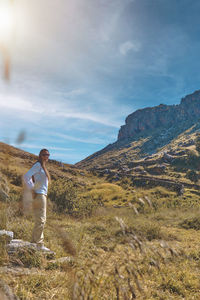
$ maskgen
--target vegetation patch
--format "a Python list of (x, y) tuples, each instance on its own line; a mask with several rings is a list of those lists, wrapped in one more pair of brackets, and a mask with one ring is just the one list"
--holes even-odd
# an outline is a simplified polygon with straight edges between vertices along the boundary
[(186, 219), (180, 223), (180, 226), (183, 228), (187, 229), (191, 229), (200, 230), (200, 218), (198, 217), (192, 217), (194, 218)]
[(29, 248), (25, 247), (17, 250), (16, 253), (14, 253), (10, 259), (13, 262), (27, 268), (35, 267), (39, 268), (41, 266), (42, 262), (42, 256), (40, 252), (33, 248)]
[[(21, 249), (16, 255), (8, 256), (4, 242), (0, 248), (0, 264), (4, 266), (10, 264), (15, 271), (22, 269), (22, 273), (1, 273), (2, 277), (20, 299), (59, 299), (108, 299), (199, 299), (199, 269), (200, 263), (199, 240), (199, 191), (185, 188), (184, 194), (180, 196), (164, 187), (144, 188), (133, 188), (131, 181), (125, 177), (118, 181), (112, 183), (106, 182), (106, 177), (98, 178), (91, 173), (84, 171), (84, 175), (74, 168), (72, 173), (67, 165), (61, 166), (57, 162), (49, 161), (49, 170), (53, 178), (49, 192), (47, 219), (44, 233), (46, 246), (56, 253), (56, 260), (48, 262), (44, 256), (32, 249)], [(19, 210), (21, 187), (16, 185), (21, 172), (30, 167), (35, 158), (25, 152), (9, 160), (9, 172), (2, 177), (1, 185), (4, 190), (8, 187), (8, 199), (0, 201), (0, 226), (4, 229), (13, 231), (15, 238), (30, 240), (34, 220), (29, 216), (23, 217)], [(70, 262), (64, 263), (58, 261), (67, 256)], [(188, 169), (181, 174), (181, 180), (190, 181), (184, 177)], [(118, 156), (116, 155), (115, 161), (117, 169)], [(190, 170), (199, 171), (191, 166)], [(174, 179), (179, 177), (173, 172)], [(193, 229), (192, 233), (184, 228)], [(169, 166), (171, 173), (174, 166)], [(2, 151), (0, 157), (5, 158)]]
[(85, 197), (92, 198), (101, 203), (106, 203), (106, 205), (117, 205), (122, 203), (120, 202), (126, 202), (130, 201), (131, 195), (131, 193), (129, 194), (128, 195), (126, 190), (125, 190), (120, 186), (116, 184), (110, 183), (100, 183), (95, 186), (92, 186), (88, 191), (84, 191), (81, 195), (83, 197)]
[(83, 217), (90, 216), (96, 207), (100, 205), (101, 201), (101, 198), (96, 198), (91, 194), (90, 193), (81, 196), (80, 193), (78, 195), (78, 188), (80, 189), (76, 183), (75, 183), (71, 180), (61, 179), (57, 180), (52, 182), (49, 193), (49, 197), (52, 202), (54, 205), (54, 209), (55, 211), (65, 213), (71, 215), (75, 217)]

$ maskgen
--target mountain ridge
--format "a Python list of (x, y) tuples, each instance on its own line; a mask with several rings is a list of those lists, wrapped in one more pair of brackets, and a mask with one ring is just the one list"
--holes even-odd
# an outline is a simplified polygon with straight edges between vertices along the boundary
[(144, 108), (145, 109), (140, 109), (127, 116), (125, 121), (125, 125), (122, 125), (119, 131), (118, 140), (121, 140), (129, 138), (133, 138), (135, 134), (141, 133), (147, 130), (152, 129), (152, 130), (159, 126), (160, 127), (170, 127), (174, 125), (174, 123), (181, 123), (187, 120), (191, 120), (191, 125), (199, 119), (200, 115), (200, 90), (198, 90), (182, 98), (180, 104), (174, 105), (169, 105), (161, 104), (157, 106)]
[[(104, 148), (89, 156), (83, 160), (75, 164), (76, 166), (90, 169), (91, 168), (101, 165), (109, 168), (116, 164), (126, 164), (126, 160), (136, 160), (151, 155), (156, 154), (160, 149), (169, 145), (170, 149), (170, 143), (180, 135), (189, 130), (190, 134), (200, 131), (200, 90), (198, 90), (182, 98), (180, 104), (169, 105), (161, 104), (157, 106), (140, 109), (127, 116), (125, 123), (125, 125), (122, 125), (119, 131), (118, 138), (114, 143), (110, 144)], [(119, 163), (121, 158), (123, 162)], [(192, 138), (188, 136), (188, 140)]]

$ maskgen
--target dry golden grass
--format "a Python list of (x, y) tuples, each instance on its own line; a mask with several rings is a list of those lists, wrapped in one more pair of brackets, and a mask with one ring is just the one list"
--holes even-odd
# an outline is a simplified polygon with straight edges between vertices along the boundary
[[(122, 185), (105, 182), (103, 178), (98, 178), (86, 172), (84, 177), (80, 174), (80, 170), (73, 170), (70, 166), (68, 171), (64, 171), (53, 162), (50, 167), (56, 176), (71, 176), (77, 182), (86, 184), (77, 190), (80, 197), (86, 196), (101, 198), (105, 206), (96, 209), (90, 217), (77, 219), (64, 214), (54, 212), (50, 202), (48, 208), (47, 223), (45, 229), (45, 245), (56, 252), (56, 259), (67, 256), (71, 258), (68, 263), (58, 263), (49, 261), (45, 255), (41, 257), (34, 253), (23, 252), (23, 260), (20, 254), (12, 259), (7, 256), (4, 245), (1, 244), (1, 266), (10, 262), (13, 269), (22, 268), (16, 273), (6, 272), (0, 267), (1, 276), (20, 299), (34, 300), (39, 299), (78, 299), (117, 299), (128, 300), (132, 298), (147, 300), (152, 299), (198, 299), (200, 291), (199, 275), (200, 259), (199, 243), (200, 237), (200, 231), (192, 228), (186, 229), (181, 225), (185, 220), (199, 218), (200, 213), (199, 202), (199, 195), (197, 191), (187, 190), (181, 198), (174, 193), (160, 187), (149, 189), (134, 189), (127, 180)], [(0, 202), (0, 225), (2, 229), (14, 230), (15, 238), (30, 240), (33, 223), (32, 216), (22, 216), (19, 205), (20, 198), (19, 194), (20, 186), (13, 185), (9, 180), (9, 174), (24, 172), (33, 163), (29, 156), (25, 159), (20, 152), (10, 153), (7, 180), (12, 193), (8, 201)], [(121, 208), (113, 208), (113, 204), (120, 204)], [(5, 168), (5, 164), (1, 164), (0, 169)], [(16, 161), (12, 157), (15, 153)]]
[[(49, 264), (44, 258), (40, 264), (37, 273), (17, 276), (2, 274), (2, 276), (13, 289), (20, 299), (80, 299), (81, 294), (93, 296), (93, 299), (117, 299), (117, 294), (120, 299), (130, 298), (131, 293), (136, 295), (137, 299), (192, 299), (199, 296), (199, 273), (200, 259), (199, 244), (200, 232), (195, 230), (186, 230), (179, 226), (180, 219), (186, 219), (190, 214), (190, 210), (178, 208), (174, 209), (166, 209), (155, 211), (150, 211), (136, 215), (131, 208), (116, 209), (112, 208), (101, 208), (101, 210), (89, 218), (82, 220), (73, 219), (66, 216), (49, 212), (49, 217), (45, 231), (46, 244), (55, 251), (57, 258), (63, 256), (72, 256), (71, 249), (63, 243), (65, 236), (76, 249), (76, 255), (69, 265), (55, 264)], [(32, 223), (28, 219), (24, 224), (25, 230), (21, 224), (24, 219), (13, 219), (13, 225), (16, 229), (16, 233), (28, 238)], [(192, 210), (192, 216), (196, 215), (198, 210)], [(34, 268), (28, 269), (32, 272), (36, 270)], [(55, 227), (59, 225), (60, 231)]]
[(120, 186), (116, 184), (111, 183), (107, 183), (103, 182), (105, 183), (99, 183), (94, 186), (90, 186), (86, 191), (85, 189), (81, 195), (82, 197), (87, 196), (92, 197), (96, 199), (102, 199), (104, 204), (109, 205), (117, 205), (125, 203), (128, 203), (131, 199), (132, 193), (128, 192)]

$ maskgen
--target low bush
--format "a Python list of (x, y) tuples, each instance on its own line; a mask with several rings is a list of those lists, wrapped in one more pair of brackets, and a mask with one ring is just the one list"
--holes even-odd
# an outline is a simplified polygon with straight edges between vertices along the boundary
[(144, 225), (140, 228), (140, 233), (147, 238), (147, 240), (151, 241), (152, 240), (157, 239), (161, 239), (166, 238), (166, 236), (161, 230), (159, 226), (159, 225), (152, 223), (148, 223)]
[(25, 267), (29, 267), (27, 268), (34, 267), (40, 267), (42, 263), (42, 254), (38, 251), (34, 249), (30, 248), (21, 248), (16, 252), (12, 258), (13, 260), (16, 259)]
[(53, 181), (50, 187), (48, 195), (51, 201), (56, 204), (56, 210), (59, 212), (65, 212), (72, 213), (74, 209), (76, 200), (77, 198), (77, 193), (75, 185), (72, 181), (64, 179), (58, 179), (60, 180)]
[(9, 178), (10, 183), (17, 186), (21, 186), (22, 184), (22, 177), (21, 175), (17, 173), (16, 168), (15, 170), (11, 169), (8, 166), (6, 169), (2, 169), (2, 173), (8, 178)]
[(183, 220), (179, 225), (183, 228), (187, 229), (191, 229), (200, 230), (200, 218), (198, 217), (194, 217), (192, 218)]
[(186, 178), (187, 178), (191, 181), (196, 183), (199, 179), (199, 176), (197, 172), (193, 170), (188, 170), (186, 174)]
[(174, 166), (174, 170), (178, 171), (179, 172), (183, 172), (188, 170), (188, 168), (191, 169), (198, 170), (199, 168), (200, 160), (200, 156), (196, 155), (195, 151), (189, 150), (186, 156), (179, 157), (173, 160), (172, 165)]
[(77, 217), (81, 217), (90, 216), (95, 208), (101, 204), (101, 199), (100, 197), (96, 198), (91, 195), (80, 197), (77, 192), (77, 185), (73, 182), (69, 180), (64, 179), (60, 179), (58, 180), (53, 182), (51, 186), (48, 194), (50, 199), (55, 205), (55, 210), (59, 212), (67, 213), (73, 216)]

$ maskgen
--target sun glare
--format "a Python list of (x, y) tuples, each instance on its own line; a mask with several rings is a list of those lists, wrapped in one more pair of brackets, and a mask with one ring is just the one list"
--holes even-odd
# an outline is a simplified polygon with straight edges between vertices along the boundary
[(10, 2), (7, 1), (7, 3), (1, 3), (1, 0), (0, 2), (0, 40), (1, 42), (5, 42), (5, 41), (9, 40), (12, 33), (14, 21), (13, 18), (14, 18), (13, 14), (13, 10), (11, 5)]

